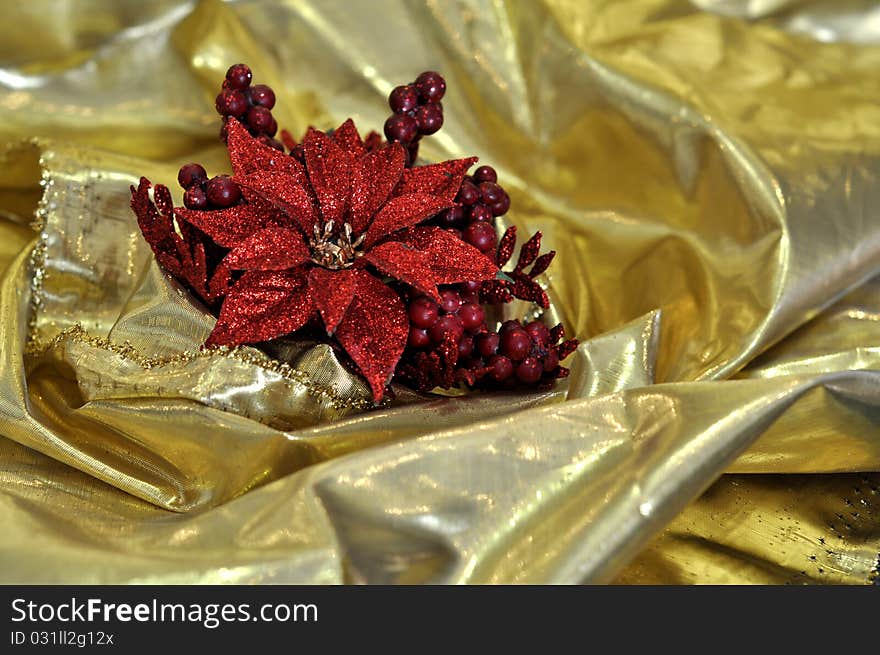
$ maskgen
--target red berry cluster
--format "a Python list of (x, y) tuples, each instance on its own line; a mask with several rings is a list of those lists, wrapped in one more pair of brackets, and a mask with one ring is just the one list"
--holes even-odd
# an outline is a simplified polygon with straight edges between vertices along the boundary
[(223, 209), (238, 204), (242, 197), (241, 190), (231, 177), (226, 175), (219, 175), (209, 179), (203, 166), (197, 163), (189, 163), (181, 167), (178, 174), (178, 182), (185, 191), (183, 198), (185, 207), (196, 210)]
[(494, 224), (494, 219), (505, 214), (510, 206), (510, 198), (506, 191), (498, 184), (496, 171), (490, 166), (480, 166), (469, 176), (465, 177), (456, 197), (456, 205), (440, 213), (435, 220), (437, 225), (452, 230), (466, 242), (487, 254), (493, 251), (497, 244), (497, 232)]
[(283, 152), (283, 145), (273, 138), (279, 127), (271, 112), (276, 100), (274, 92), (269, 86), (261, 84), (252, 85), (252, 71), (246, 64), (235, 64), (228, 69), (221, 90), (215, 101), (215, 108), (224, 120), (220, 135), (224, 142), (226, 141), (226, 122), (231, 118), (238, 119), (249, 131), (254, 136), (264, 143)]
[(384, 132), (387, 139), (401, 143), (407, 149), (408, 165), (413, 165), (417, 157), (420, 138), (435, 133), (443, 126), (443, 110), (441, 100), (446, 92), (446, 83), (443, 77), (432, 71), (427, 71), (420, 74), (413, 83), (395, 87), (389, 95), (389, 105), (394, 114), (387, 119), (384, 125)]

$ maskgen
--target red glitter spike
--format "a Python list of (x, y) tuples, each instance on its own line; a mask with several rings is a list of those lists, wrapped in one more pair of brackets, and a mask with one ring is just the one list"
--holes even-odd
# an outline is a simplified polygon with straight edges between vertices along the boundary
[(538, 257), (528, 274), (529, 278), (534, 278), (543, 273), (549, 267), (556, 255), (556, 251), (551, 251)]
[(297, 142), (288, 130), (282, 128), (280, 135), (281, 140), (284, 145), (291, 151), (298, 145)]
[(364, 155), (366, 151), (357, 129), (352, 119), (350, 117), (338, 127), (332, 134), (332, 139), (344, 150), (354, 158), (358, 158)]
[(334, 221), (337, 225), (341, 225), (346, 211), (350, 192), (352, 157), (323, 132), (310, 129), (305, 136), (303, 144), (307, 170), (311, 185), (318, 199), (324, 221)]
[(257, 230), (277, 222), (281, 217), (278, 210), (270, 204), (258, 200), (257, 202), (251, 202), (219, 210), (192, 210), (182, 207), (175, 208), (174, 212), (176, 217), (200, 229), (219, 245), (226, 247), (233, 247), (252, 234)]
[(365, 247), (369, 248), (383, 237), (395, 231), (410, 227), (436, 214), (440, 211), (452, 205), (452, 202), (427, 194), (415, 193), (393, 198), (379, 210), (366, 232)]
[(541, 232), (536, 232), (526, 243), (521, 246), (518, 261), (515, 267), (514, 271), (519, 272), (534, 261), (537, 257), (540, 250), (540, 245), (542, 236)]
[(304, 242), (302, 236), (298, 231), (281, 227), (269, 227), (257, 232), (236, 246), (226, 257), (224, 262), (230, 269), (243, 270), (281, 270), (293, 268), (312, 259), (310, 251)]
[(400, 179), (405, 163), (405, 152), (399, 144), (392, 143), (376, 151), (367, 154), (353, 164), (350, 211), (350, 223), (355, 234), (360, 234), (366, 229), (377, 210), (385, 203)]
[(432, 268), (430, 255), (409, 245), (398, 242), (388, 242), (374, 248), (362, 258), (372, 264), (382, 272), (411, 286), (439, 302), (440, 298)]
[(419, 227), (408, 231), (402, 240), (423, 252), (431, 266), (436, 284), (450, 284), (468, 281), (492, 280), (498, 272), (498, 267), (483, 253), (446, 230), (434, 227)]
[(227, 146), (234, 175), (240, 177), (256, 171), (269, 171), (281, 173), (291, 176), (302, 186), (306, 186), (308, 182), (305, 169), (301, 163), (294, 158), (260, 142), (249, 134), (246, 128), (235, 119), (231, 119), (227, 122), (228, 136)]
[(375, 131), (371, 131), (364, 140), (364, 145), (365, 149), (369, 152), (377, 149), (382, 146), (383, 140), (380, 134)]
[(257, 193), (266, 201), (282, 211), (289, 220), (283, 221), (289, 226), (298, 226), (306, 236), (311, 235), (313, 228), (319, 221), (316, 210), (307, 191), (301, 186), (291, 176), (280, 173), (267, 173), (257, 172), (235, 179), (239, 184)]
[(309, 285), (314, 302), (321, 315), (328, 335), (332, 335), (348, 309), (355, 294), (357, 279), (352, 269), (331, 270), (315, 267), (309, 272)]
[(255, 343), (276, 338), (296, 330), (306, 323), (315, 310), (302, 270), (296, 269), (288, 271), (248, 271), (235, 285), (226, 296), (216, 325), (205, 345), (236, 345), (246, 343)]
[(450, 160), (436, 164), (409, 168), (405, 170), (400, 185), (396, 191), (397, 195), (402, 195), (410, 193), (425, 193), (437, 196), (451, 201), (455, 198), (466, 172), (478, 160), (477, 156), (464, 159)]
[(376, 403), (381, 401), (386, 387), (405, 347), (409, 331), (409, 323), (403, 302), (395, 292), (375, 277), (363, 271), (354, 271), (357, 278), (357, 291), (346, 314), (338, 326), (335, 335), (371, 386)]
[(516, 226), (511, 226), (506, 230), (499, 243), (496, 258), (496, 262), (499, 267), (504, 266), (510, 259), (514, 251), (516, 240)]

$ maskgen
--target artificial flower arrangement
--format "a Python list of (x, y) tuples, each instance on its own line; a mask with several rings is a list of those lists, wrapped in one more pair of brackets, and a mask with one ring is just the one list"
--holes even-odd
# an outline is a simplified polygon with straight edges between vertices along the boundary
[(217, 320), (205, 347), (256, 345), (295, 333), (327, 338), (345, 362), (367, 380), (376, 403), (382, 400), (392, 379), (421, 391), (458, 386), (483, 389), (548, 386), (569, 372), (560, 363), (577, 347), (577, 340), (566, 340), (561, 324), (550, 328), (539, 321), (487, 321), (487, 308), (518, 298), (548, 308), (548, 295), (535, 279), (551, 265), (555, 252), (540, 254), (540, 232), (525, 242), (512, 269), (504, 271), (514, 252), (517, 232), (510, 226), (499, 239), (494, 221), (508, 211), (511, 202), (491, 166), (479, 166), (469, 175), (475, 157), (422, 165), (417, 158), (420, 139), (442, 128), (445, 79), (435, 72), (423, 72), (413, 83), (396, 87), (388, 97), (393, 112), (384, 125), (385, 141), (375, 131), (362, 138), (351, 119), (326, 132), (310, 128), (299, 143), (284, 130), (276, 141), (275, 94), (267, 85), (252, 84), (252, 71), (243, 63), (230, 67), (214, 106), (223, 118), (221, 137), (227, 144), (233, 174), (210, 177), (199, 163), (182, 166), (177, 179), (184, 190), (184, 207), (174, 207), (168, 188), (142, 178), (130, 201), (141, 230), (162, 268), (200, 298)]

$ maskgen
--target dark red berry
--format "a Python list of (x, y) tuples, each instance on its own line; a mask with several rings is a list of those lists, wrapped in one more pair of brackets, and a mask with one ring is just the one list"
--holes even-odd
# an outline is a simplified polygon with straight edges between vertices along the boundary
[(481, 203), (477, 203), (470, 208), (469, 215), (471, 221), (491, 222), (493, 218), (493, 212), (485, 205)]
[(418, 90), (420, 99), (424, 102), (439, 102), (445, 94), (446, 84), (444, 78), (434, 71), (427, 71), (420, 74), (415, 81), (415, 85)]
[(532, 339), (542, 345), (548, 345), (550, 338), (550, 332), (546, 325), (540, 321), (532, 321), (524, 327), (525, 331), (529, 334)]
[(200, 184), (207, 181), (207, 174), (205, 169), (199, 163), (189, 163), (181, 167), (178, 174), (178, 182), (183, 189), (188, 189), (195, 184)]
[(488, 205), (492, 205), (498, 202), (503, 198), (504, 190), (498, 185), (492, 182), (481, 182), (479, 186), (482, 202)]
[(492, 204), (490, 208), (494, 216), (502, 216), (509, 210), (510, 206), (510, 198), (508, 194), (504, 191), (502, 198), (496, 203)]
[(437, 303), (427, 297), (421, 296), (412, 301), (409, 307), (408, 313), (410, 321), (413, 325), (419, 328), (430, 328), (438, 318), (439, 310)]
[(465, 205), (474, 205), (480, 198), (480, 193), (476, 186), (465, 180), (461, 185), (456, 198), (457, 201)]
[(513, 330), (522, 329), (522, 327), (518, 321), (514, 320), (508, 320), (503, 322), (499, 330), (499, 334), (503, 335), (508, 332)]
[(418, 104), (418, 94), (415, 88), (409, 85), (402, 85), (394, 88), (389, 95), (389, 105), (393, 112), (400, 114), (409, 112), (415, 110)]
[(183, 197), (184, 204), (186, 208), (194, 210), (203, 210), (208, 208), (208, 199), (206, 193), (200, 186), (194, 185), (186, 190)]
[(239, 186), (233, 181), (231, 177), (225, 175), (215, 176), (215, 177), (208, 181), (206, 188), (206, 194), (209, 202), (213, 205), (220, 208), (226, 208), (234, 205), (241, 199), (241, 192)]
[(430, 103), (419, 107), (415, 114), (419, 132), (423, 135), (430, 135), (435, 133), (443, 126), (443, 112), (438, 104)]
[(527, 357), (516, 367), (516, 377), (522, 382), (528, 384), (533, 384), (539, 380), (543, 372), (543, 365), (534, 357)]
[(263, 107), (255, 106), (248, 111), (247, 118), (247, 123), (250, 128), (256, 132), (261, 133), (268, 134), (273, 121), (272, 113), (267, 109)]
[(490, 223), (484, 222), (474, 222), (465, 229), (462, 233), (462, 237), (464, 241), (472, 245), (479, 250), (484, 253), (495, 247), (497, 236), (496, 230)]
[(498, 382), (502, 382), (510, 378), (514, 371), (513, 363), (511, 361), (508, 357), (501, 355), (495, 355), (490, 358), (487, 365), (492, 369), (490, 374), (493, 379)]
[(453, 227), (460, 224), (464, 217), (464, 211), (462, 207), (456, 205), (441, 212), (437, 218), (438, 224), (442, 227)]
[(458, 344), (458, 357), (463, 359), (470, 356), (473, 351), (474, 346), (474, 342), (472, 337), (465, 335), (461, 337), (461, 338)]
[(244, 93), (238, 90), (227, 90), (218, 95), (215, 101), (215, 107), (219, 114), (226, 116), (231, 116), (240, 117), (247, 112), (249, 105)]
[(430, 329), (429, 332), (432, 341), (438, 344), (442, 343), (447, 333), (452, 335), (456, 341), (462, 337), (463, 329), (460, 319), (456, 315), (449, 314), (439, 318)]
[(241, 63), (233, 65), (229, 68), (226, 74), (226, 78), (229, 88), (236, 89), (243, 89), (250, 85), (252, 78), (252, 74), (251, 69), (246, 65)]
[(519, 361), (527, 356), (531, 348), (531, 340), (527, 333), (519, 327), (518, 329), (508, 331), (501, 336), (501, 351), (507, 356), (514, 361)]
[(415, 348), (424, 348), (431, 344), (431, 340), (426, 329), (412, 327), (409, 332), (408, 343), (409, 346)]
[(467, 303), (469, 304), (463, 304), (458, 312), (458, 315), (462, 322), (463, 327), (468, 331), (472, 331), (476, 330), (483, 325), (485, 318), (484, 309), (478, 304)]
[(458, 292), (450, 289), (446, 289), (440, 293), (441, 301), (440, 306), (446, 313), (451, 314), (458, 312), (462, 305), (462, 299)]
[(249, 88), (249, 96), (253, 104), (264, 108), (270, 110), (274, 107), (276, 100), (274, 92), (268, 85), (259, 84)]
[(482, 285), (482, 281), (468, 281), (461, 283), (460, 288), (464, 291), (468, 292), (475, 293), (479, 291)]
[(553, 348), (548, 353), (544, 358), (543, 363), (543, 370), (548, 373), (554, 371), (558, 367), (559, 363), (559, 358), (557, 354)]
[(463, 305), (470, 304), (480, 304), (479, 297), (479, 293), (465, 290), (461, 290), (460, 293), (462, 300)]
[(476, 346), (478, 353), (482, 356), (487, 358), (497, 354), (500, 342), (500, 338), (498, 334), (493, 332), (489, 332), (476, 337)]
[(479, 183), (484, 182), (489, 182), (493, 183), (497, 182), (497, 174), (494, 168), (490, 166), (480, 166), (475, 171), (473, 175), (474, 179)]
[[(266, 130), (266, 134), (271, 137), (274, 137), (277, 132), (278, 128), (278, 124), (274, 117), (273, 117), (270, 124), (269, 128)], [(281, 149), (283, 152), (283, 143)]]
[(384, 131), (386, 138), (390, 141), (396, 141), (404, 143), (409, 143), (418, 135), (418, 126), (416, 120), (412, 117), (405, 114), (395, 114), (387, 119), (384, 126)]

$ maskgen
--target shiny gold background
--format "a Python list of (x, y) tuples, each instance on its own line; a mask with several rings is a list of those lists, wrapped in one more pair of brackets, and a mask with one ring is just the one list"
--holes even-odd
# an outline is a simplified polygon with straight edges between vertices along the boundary
[[(481, 1), (135, 2), (69, 1), (6, 7), (0, 31), (0, 267), (0, 582), (474, 583), (866, 583), (872, 578), (880, 548), (880, 240), (880, 34), (870, 32), (878, 10), (866, 2)], [(382, 128), (389, 89), (426, 69), (441, 70), (448, 80), (445, 129), (422, 149), (430, 160), (472, 154), (495, 166), (514, 199), (511, 219), (524, 232), (540, 229), (559, 255), (547, 279), (557, 316), (584, 342), (571, 360), (572, 377), (550, 393), (423, 398), (399, 388), (395, 402), (367, 412), (368, 392), (322, 345), (287, 343), (271, 356), (252, 349), (206, 354), (197, 350), (213, 320), (157, 269), (127, 207), (128, 185), (140, 175), (170, 183), (182, 162), (201, 160), (212, 174), (228, 170), (212, 100), (227, 65), (246, 60), (279, 97), (276, 118), (296, 135), (310, 124), (328, 128), (351, 115), (362, 129)]]

